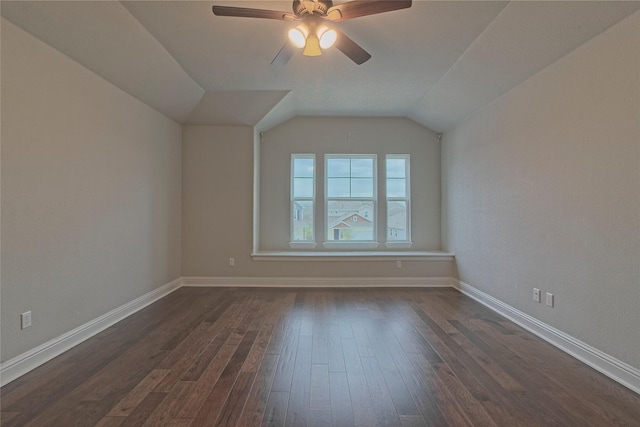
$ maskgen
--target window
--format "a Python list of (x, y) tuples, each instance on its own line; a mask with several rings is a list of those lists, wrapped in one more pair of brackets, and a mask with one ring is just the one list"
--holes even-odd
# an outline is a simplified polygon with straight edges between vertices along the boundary
[(326, 155), (325, 160), (325, 209), (326, 215), (325, 228), (327, 241), (339, 241), (372, 242), (376, 240), (375, 208), (376, 200), (376, 155)]
[[(389, 248), (407, 248), (412, 246), (410, 224), (410, 191), (409, 154), (386, 155), (380, 165), (385, 172), (380, 177), (380, 196), (384, 198), (384, 204), (378, 206), (378, 191), (377, 156), (373, 154), (333, 154), (324, 156), (324, 178), (316, 184), (316, 159), (314, 154), (292, 154), (291, 159), (291, 211), (290, 248), (312, 249), (318, 242), (330, 249), (344, 249), (377, 248), (380, 239)], [(321, 224), (316, 224), (315, 217), (322, 218)], [(381, 214), (382, 221), (378, 221), (378, 207)], [(316, 188), (321, 197), (316, 197)]]
[(410, 200), (409, 177), (409, 155), (386, 155), (386, 192), (387, 234), (387, 241), (407, 242), (410, 241)]
[(306, 154), (293, 154), (291, 165), (291, 210), (292, 214), (291, 225), (291, 242), (312, 242), (315, 240), (314, 233), (314, 210), (315, 188), (315, 156)]

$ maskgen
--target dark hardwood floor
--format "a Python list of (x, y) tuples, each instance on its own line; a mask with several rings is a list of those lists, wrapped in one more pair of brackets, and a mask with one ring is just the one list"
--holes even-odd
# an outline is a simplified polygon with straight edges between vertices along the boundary
[(452, 289), (284, 289), (182, 288), (1, 389), (1, 426), (8, 426), (308, 426), (585, 426), (640, 425), (640, 396), (623, 387)]

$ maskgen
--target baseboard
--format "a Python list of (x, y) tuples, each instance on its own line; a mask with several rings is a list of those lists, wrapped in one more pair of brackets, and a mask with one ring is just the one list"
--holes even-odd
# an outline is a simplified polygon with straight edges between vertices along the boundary
[(0, 365), (0, 386), (3, 386), (68, 350), (145, 307), (179, 288), (181, 284), (180, 279), (176, 279), (109, 312), (66, 333), (5, 362)]
[(635, 392), (640, 394), (640, 370), (625, 363), (541, 321), (461, 281), (455, 280), (454, 285), (459, 291), (515, 323), (565, 352)]
[(307, 288), (311, 287), (332, 288), (367, 287), (371, 288), (382, 287), (452, 287), (452, 279), (448, 277), (182, 277), (182, 286), (223, 287), (290, 287)]

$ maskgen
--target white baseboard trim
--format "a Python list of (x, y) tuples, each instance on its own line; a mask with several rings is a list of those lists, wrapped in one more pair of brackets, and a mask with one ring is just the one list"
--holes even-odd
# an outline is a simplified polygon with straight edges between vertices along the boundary
[(640, 370), (625, 363), (541, 321), (479, 290), (468, 284), (454, 279), (453, 284), (459, 291), (515, 323), (565, 352), (635, 392), (640, 394)]
[(328, 288), (341, 288), (360, 287), (364, 288), (389, 287), (452, 287), (452, 279), (448, 277), (326, 277), (182, 277), (182, 286), (221, 287), (288, 287), (307, 288), (311, 287)]
[(181, 286), (181, 280), (177, 279), (171, 282), (153, 290), (97, 318), (5, 362), (0, 365), (0, 386), (3, 386), (95, 335), (177, 289)]

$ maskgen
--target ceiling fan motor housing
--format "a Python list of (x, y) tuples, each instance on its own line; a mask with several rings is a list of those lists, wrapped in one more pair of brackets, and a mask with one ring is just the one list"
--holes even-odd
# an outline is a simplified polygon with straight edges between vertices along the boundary
[(308, 14), (318, 14), (324, 16), (326, 16), (328, 9), (333, 6), (333, 0), (293, 0), (292, 8), (295, 15), (299, 17)]

